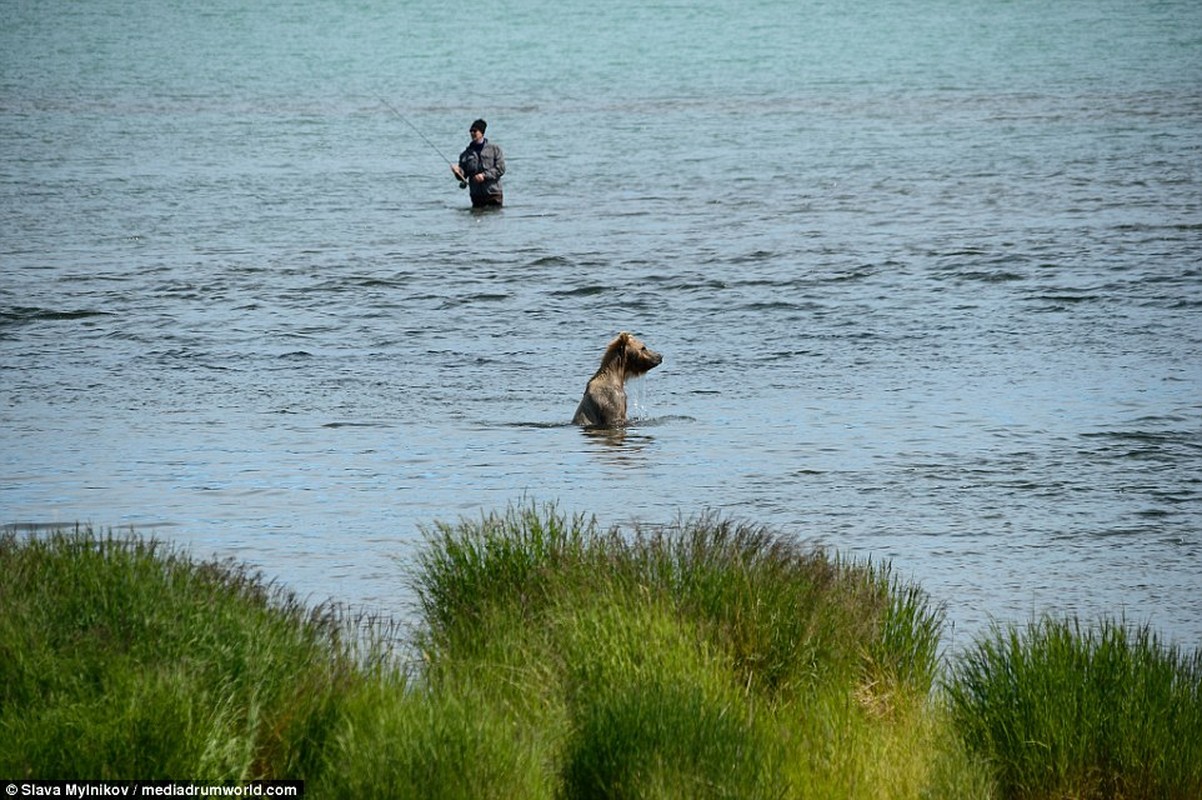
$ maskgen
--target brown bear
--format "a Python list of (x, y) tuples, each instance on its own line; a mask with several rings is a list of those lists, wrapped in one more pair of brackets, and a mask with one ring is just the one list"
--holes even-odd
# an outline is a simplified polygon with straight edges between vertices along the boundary
[(627, 398), (624, 386), (627, 379), (640, 376), (662, 363), (662, 356), (648, 348), (644, 343), (628, 332), (621, 332), (606, 348), (599, 369), (588, 382), (582, 399), (573, 418), (573, 424), (595, 427), (614, 427), (626, 424)]

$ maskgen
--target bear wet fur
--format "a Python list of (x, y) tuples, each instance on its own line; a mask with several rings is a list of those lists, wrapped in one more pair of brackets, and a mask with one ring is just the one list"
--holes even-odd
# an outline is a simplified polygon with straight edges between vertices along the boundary
[(627, 380), (644, 374), (663, 362), (662, 356), (649, 348), (644, 343), (629, 332), (621, 332), (606, 348), (599, 369), (588, 382), (582, 399), (573, 418), (574, 424), (592, 427), (615, 427), (626, 424), (627, 398), (624, 386)]

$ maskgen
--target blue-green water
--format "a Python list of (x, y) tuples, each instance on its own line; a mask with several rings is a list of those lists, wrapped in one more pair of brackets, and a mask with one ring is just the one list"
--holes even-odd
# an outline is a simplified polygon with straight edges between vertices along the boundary
[[(403, 2), (6, 2), (0, 35), (0, 524), (84, 523), (145, 528), (209, 553), (246, 558), (305, 594), (394, 609), (406, 603), (398, 561), (412, 555), (419, 526), (534, 498), (597, 514), (603, 523), (661, 522), (706, 509), (769, 524), (845, 552), (887, 558), (946, 604), (959, 638), (993, 618), (1024, 621), (1032, 612), (1125, 613), (1191, 645), (1202, 639), (1202, 6), (1192, 1), (839, 2), (543, 3), (526, 0), (472, 6)], [(622, 436), (592, 437), (566, 424), (606, 342), (622, 328), (638, 332), (666, 361), (631, 390), (638, 419)], [(505, 210), (474, 215), (435, 148), (454, 158), (480, 115), (508, 157)]]

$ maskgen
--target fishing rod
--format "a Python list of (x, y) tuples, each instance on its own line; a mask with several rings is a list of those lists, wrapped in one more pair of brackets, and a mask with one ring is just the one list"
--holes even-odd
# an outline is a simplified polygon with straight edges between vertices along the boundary
[[(448, 157), (407, 118), (396, 108), (383, 97), (379, 96), (380, 101), (400, 119), (407, 125), (449, 165), (453, 168), (456, 166)], [(459, 189), (467, 188), (467, 182), (461, 178), (459, 180)]]

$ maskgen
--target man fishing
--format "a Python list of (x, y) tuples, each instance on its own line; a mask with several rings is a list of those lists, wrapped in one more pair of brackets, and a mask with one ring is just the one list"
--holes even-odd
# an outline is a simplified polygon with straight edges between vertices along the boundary
[(505, 164), (503, 152), (499, 146), (490, 142), (484, 136), (488, 124), (482, 119), (477, 119), (470, 125), (469, 132), (471, 140), (467, 147), (459, 156), (459, 163), (450, 165), (451, 170), (461, 182), (466, 182), (469, 188), (472, 204), (474, 208), (499, 207), (503, 205), (503, 192), (500, 180), (505, 172)]

